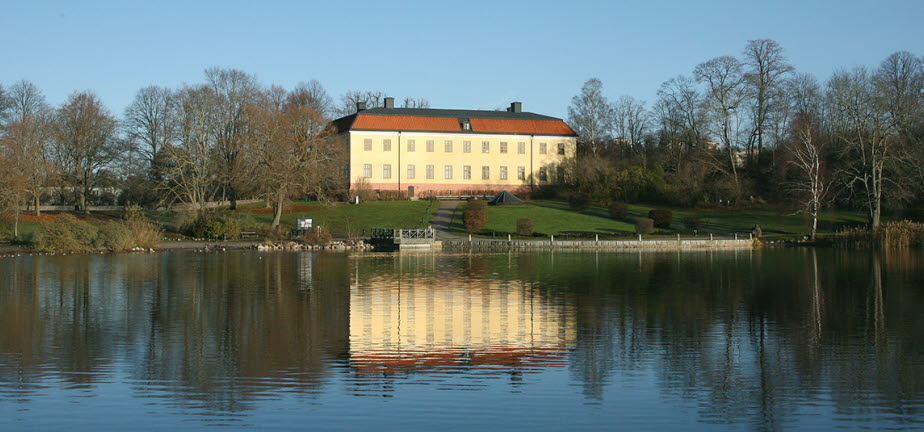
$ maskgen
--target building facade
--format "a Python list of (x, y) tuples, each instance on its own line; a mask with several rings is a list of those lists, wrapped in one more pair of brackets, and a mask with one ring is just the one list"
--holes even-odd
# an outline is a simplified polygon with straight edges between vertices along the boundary
[(375, 190), (407, 191), (411, 196), (443, 195), (497, 192), (502, 190), (519, 191), (560, 181), (564, 174), (563, 163), (574, 157), (576, 150), (576, 134), (562, 119), (522, 111), (520, 102), (514, 102), (507, 111), (394, 108), (393, 98), (386, 98), (384, 107), (366, 109), (359, 103), (356, 113), (333, 121), (339, 134), (344, 137), (349, 149), (349, 163), (346, 169), (352, 191), (364, 188)]

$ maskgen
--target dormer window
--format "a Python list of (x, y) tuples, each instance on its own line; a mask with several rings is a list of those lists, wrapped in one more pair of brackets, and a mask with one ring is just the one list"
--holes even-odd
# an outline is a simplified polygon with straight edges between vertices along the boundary
[(461, 130), (466, 131), (471, 131), (471, 124), (468, 118), (460, 118), (459, 120), (461, 128)]

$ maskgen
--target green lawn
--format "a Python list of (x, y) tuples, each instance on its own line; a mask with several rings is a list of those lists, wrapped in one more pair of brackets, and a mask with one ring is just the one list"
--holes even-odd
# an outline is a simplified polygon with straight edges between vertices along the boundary
[[(422, 201), (369, 201), (357, 205), (344, 203), (295, 202), (287, 206), (280, 223), (287, 228), (295, 228), (296, 218), (312, 218), (315, 226), (321, 226), (331, 230), (334, 237), (346, 237), (351, 233), (358, 236), (365, 230), (368, 234), (369, 228), (421, 228), (427, 226), (438, 207), (436, 202)], [(273, 219), (273, 213), (251, 213), (237, 210), (236, 215), (243, 219), (251, 218), (257, 222), (269, 224)]]
[[(811, 221), (807, 215), (796, 215), (771, 209), (754, 209), (738, 210), (728, 209), (712, 210), (659, 207), (644, 205), (630, 205), (628, 218), (618, 221), (610, 218), (606, 208), (594, 206), (582, 212), (571, 210), (565, 201), (530, 201), (524, 206), (497, 207), (488, 206), (488, 221), (483, 234), (495, 232), (504, 236), (515, 231), (517, 218), (532, 218), (537, 233), (563, 235), (580, 232), (586, 236), (597, 234), (604, 236), (625, 236), (634, 235), (635, 229), (633, 219), (637, 217), (647, 217), (648, 211), (654, 208), (665, 208), (672, 211), (674, 219), (670, 230), (657, 230), (652, 234), (659, 235), (680, 233), (691, 234), (683, 226), (683, 217), (698, 216), (702, 223), (699, 233), (729, 234), (750, 232), (755, 225), (760, 225), (765, 235), (796, 235), (808, 233)], [(844, 211), (828, 211), (819, 218), (819, 232), (832, 232), (841, 226), (862, 225), (865, 221), (863, 213)], [(454, 213), (452, 229), (455, 234), (462, 235), (466, 234), (461, 222), (462, 205)]]

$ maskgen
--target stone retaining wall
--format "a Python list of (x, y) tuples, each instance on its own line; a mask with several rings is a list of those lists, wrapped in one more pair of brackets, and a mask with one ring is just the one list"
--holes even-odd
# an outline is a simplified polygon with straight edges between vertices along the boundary
[(586, 240), (518, 240), (508, 241), (486, 240), (456, 240), (439, 242), (444, 250), (465, 250), (499, 251), (518, 250), (556, 249), (606, 249), (610, 250), (645, 249), (663, 249), (667, 250), (694, 249), (754, 248), (754, 242), (749, 239), (734, 240), (730, 239), (717, 239), (713, 240), (703, 239), (655, 239), (653, 240), (604, 240), (600, 241)]

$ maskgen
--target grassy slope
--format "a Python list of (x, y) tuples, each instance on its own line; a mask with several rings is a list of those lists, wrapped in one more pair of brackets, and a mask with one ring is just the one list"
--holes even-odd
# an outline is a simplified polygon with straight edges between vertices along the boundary
[[(617, 221), (608, 217), (608, 210), (602, 207), (592, 207), (582, 213), (570, 210), (564, 201), (531, 201), (528, 205), (519, 207), (499, 207), (489, 206), (486, 230), (505, 234), (516, 230), (516, 218), (533, 218), (536, 231), (545, 234), (558, 234), (569, 231), (582, 231), (607, 235), (629, 235), (634, 233), (634, 225), (631, 221), (633, 217), (647, 216), (648, 211), (656, 207), (644, 205), (629, 205), (629, 218), (624, 221)], [(760, 225), (765, 234), (797, 235), (809, 232), (810, 218), (803, 215), (794, 215), (769, 209), (754, 209), (738, 210), (726, 209), (714, 210), (667, 208), (673, 211), (674, 220), (671, 231), (658, 230), (654, 234), (664, 234), (684, 231), (682, 219), (688, 216), (698, 216), (702, 223), (701, 233), (714, 233), (719, 234), (748, 232), (756, 225)], [(843, 225), (861, 225), (866, 221), (861, 213), (844, 211), (825, 212), (820, 218), (819, 231), (834, 231), (836, 227)], [(461, 223), (461, 205), (454, 215), (452, 230), (458, 234), (465, 234)]]
[[(291, 205), (296, 206), (298, 211), (292, 211), (287, 208), (282, 215), (281, 224), (289, 228), (295, 228), (296, 218), (312, 218), (315, 225), (319, 225), (330, 229), (335, 237), (346, 237), (351, 230), (357, 235), (372, 228), (404, 228), (427, 227), (438, 206), (427, 201), (371, 201), (355, 205), (343, 203), (324, 204), (316, 202), (296, 202)], [(273, 213), (246, 213), (247, 208), (235, 213), (242, 218), (252, 218), (257, 222), (270, 224), (273, 219)]]

